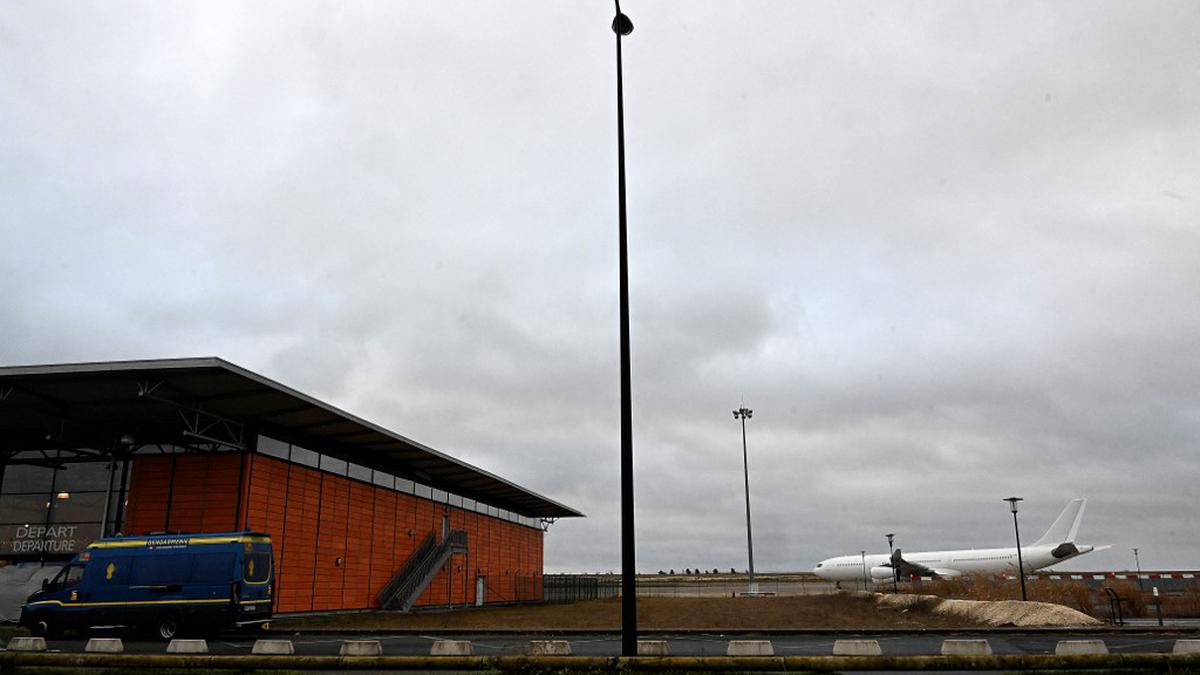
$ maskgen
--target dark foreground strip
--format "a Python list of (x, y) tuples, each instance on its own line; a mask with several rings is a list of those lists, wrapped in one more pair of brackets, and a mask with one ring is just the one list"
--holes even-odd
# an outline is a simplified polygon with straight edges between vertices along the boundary
[(156, 670), (224, 671), (229, 672), (275, 670), (342, 670), (475, 671), (510, 673), (569, 672), (748, 672), (847, 671), (1030, 670), (1039, 671), (1094, 670), (1200, 672), (1200, 654), (1119, 654), (1076, 656), (1028, 655), (1005, 655), (970, 657), (924, 656), (841, 657), (823, 656), (745, 657), (548, 657), (502, 656), (442, 657), (412, 656), (350, 657), (330, 656), (271, 656), (18, 653), (0, 653), (0, 674), (71, 668), (151, 671)]

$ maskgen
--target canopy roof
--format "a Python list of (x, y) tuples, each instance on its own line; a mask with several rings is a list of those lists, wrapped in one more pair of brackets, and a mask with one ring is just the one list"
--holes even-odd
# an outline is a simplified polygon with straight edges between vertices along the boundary
[(46, 450), (67, 451), (68, 462), (130, 452), (135, 448), (165, 444), (198, 450), (223, 448), (248, 449), (260, 433), (530, 517), (549, 518), (583, 516), (578, 511), (222, 359), (197, 358), (0, 367), (0, 453), (12, 457), (15, 452)]

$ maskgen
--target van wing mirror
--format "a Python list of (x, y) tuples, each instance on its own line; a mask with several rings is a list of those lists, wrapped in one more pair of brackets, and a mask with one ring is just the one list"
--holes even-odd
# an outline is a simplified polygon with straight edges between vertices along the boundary
[(42, 590), (48, 590), (50, 585), (50, 580), (45, 578), (43, 578), (41, 582), (41, 586)]

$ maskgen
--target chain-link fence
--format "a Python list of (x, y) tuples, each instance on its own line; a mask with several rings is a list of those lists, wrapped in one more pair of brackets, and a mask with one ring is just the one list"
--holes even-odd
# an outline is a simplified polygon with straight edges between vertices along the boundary
[(548, 602), (569, 602), (579, 600), (620, 597), (620, 576), (570, 575), (544, 575), (543, 580), (543, 599)]
[[(714, 575), (710, 578), (666, 578), (647, 575), (638, 578), (637, 591), (638, 597), (730, 597), (748, 592), (748, 579), (743, 575)], [(621, 597), (621, 576), (616, 574), (544, 575), (544, 600), (550, 602), (566, 602), (591, 599)], [(826, 580), (789, 575), (772, 577), (759, 577), (757, 581), (757, 592), (761, 594), (787, 596), (827, 593), (834, 590), (834, 585)]]

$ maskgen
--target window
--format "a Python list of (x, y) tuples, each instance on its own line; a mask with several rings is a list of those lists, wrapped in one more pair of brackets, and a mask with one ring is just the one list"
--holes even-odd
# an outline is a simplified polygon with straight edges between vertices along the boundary
[(11, 464), (6, 467), (3, 478), (3, 493), (48, 493), (51, 488), (54, 470), (49, 467)]
[(352, 463), (348, 463), (348, 473), (349, 477), (366, 482), (372, 482), (372, 470), (363, 466)]
[(105, 492), (73, 492), (61, 490), (54, 495), (53, 504), (52, 523), (98, 522), (101, 518), (104, 507)]
[(51, 587), (58, 589), (67, 588), (76, 585), (82, 578), (86, 567), (82, 565), (68, 565), (59, 573), (51, 583)]
[(48, 494), (27, 495), (23, 494), (16, 495), (12, 494), (0, 495), (0, 522), (15, 524), (43, 525), (46, 517)]
[(289, 459), (289, 452), (290, 448), (288, 444), (278, 440), (265, 436), (260, 435), (258, 438), (258, 450), (260, 453), (286, 460)]
[(344, 460), (325, 455), (320, 455), (319, 462), (319, 468), (324, 471), (344, 476), (346, 475), (348, 463)]
[(60, 492), (97, 491), (102, 492), (106, 490), (108, 485), (109, 470), (107, 462), (65, 463), (58, 471), (55, 480), (55, 491)]
[[(5, 467), (0, 492), (0, 556), (46, 554), (66, 558), (79, 551), (99, 533), (99, 525), (104, 509), (104, 497), (108, 482), (109, 468), (106, 462), (73, 462), (65, 462), (57, 468), (10, 463)], [(32, 456), (21, 456), (11, 461), (31, 460)], [(110, 521), (117, 511), (110, 509)], [(117, 492), (114, 488), (113, 499), (118, 500)], [(124, 469), (119, 465), (116, 469), (118, 473)]]
[(379, 471), (373, 471), (373, 483), (379, 486), (391, 489), (395, 489), (395, 485), (396, 479), (389, 474)]
[(270, 577), (272, 560), (271, 555), (265, 552), (256, 552), (244, 555), (244, 579), (249, 582), (264, 582)]
[(304, 465), (312, 467), (319, 467), (320, 454), (299, 446), (293, 445), (291, 448), (291, 461)]

